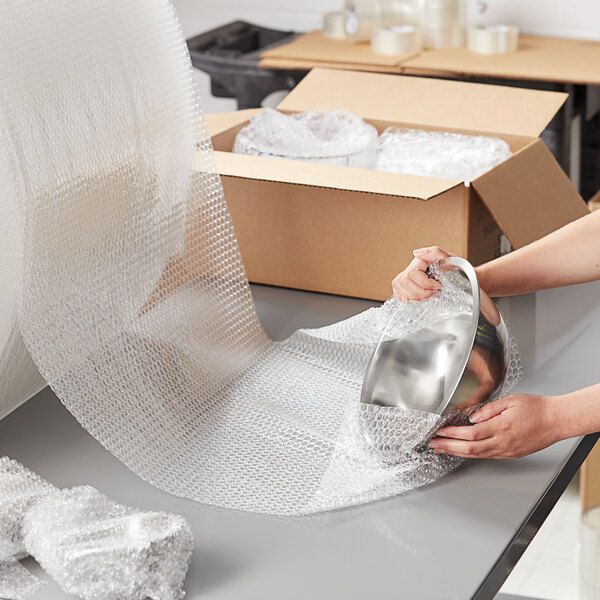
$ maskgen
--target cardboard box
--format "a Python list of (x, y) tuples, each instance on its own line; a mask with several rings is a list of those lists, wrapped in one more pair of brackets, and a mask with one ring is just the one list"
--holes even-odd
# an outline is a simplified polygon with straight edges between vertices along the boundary
[(344, 108), (363, 117), (380, 131), (391, 125), (497, 136), (509, 142), (514, 155), (467, 186), (462, 181), (415, 176), (282, 159), (234, 154), (231, 150), (236, 134), (256, 111), (242, 111), (208, 118), (216, 160), (250, 282), (373, 299), (382, 300), (391, 295), (390, 281), (412, 258), (412, 249), (436, 244), (478, 265), (499, 255), (502, 232), (517, 249), (588, 213), (586, 205), (538, 136), (566, 99), (566, 94), (459, 82), (315, 68), (278, 106), (283, 112)]

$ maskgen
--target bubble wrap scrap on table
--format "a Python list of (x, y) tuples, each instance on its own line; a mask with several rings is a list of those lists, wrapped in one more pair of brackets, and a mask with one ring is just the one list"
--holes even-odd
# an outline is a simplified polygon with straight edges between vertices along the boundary
[(388, 127), (378, 139), (377, 150), (376, 169), (385, 171), (424, 176), (463, 180), (469, 182), (474, 180), (511, 156), (510, 146), (504, 141), (498, 138), (480, 135), (468, 135), (450, 132), (428, 131), (415, 129)]
[(395, 301), (319, 331), (300, 330), (283, 342), (271, 342), (258, 320), (214, 158), (210, 138), (197, 103), (187, 45), (167, 0), (53, 0), (10, 0), (0, 4), (0, 22), (6, 24), (0, 61), (0, 125), (6, 142), (0, 145), (0, 171), (5, 203), (19, 229), (19, 317), (22, 336), (41, 374), (78, 421), (119, 459), (146, 480), (175, 495), (230, 508), (276, 514), (297, 515), (338, 508), (390, 496), (436, 480), (461, 462), (449, 456), (411, 450), (438, 422), (433, 414), (360, 404), (362, 382), (368, 360), (393, 310), (406, 331), (437, 317), (455, 302), (449, 289), (428, 303), (401, 305)]
[(0, 558), (0, 597), (4, 600), (27, 600), (35, 595), (45, 586), (45, 582), (34, 575), (26, 568), (13, 556), (8, 558)]
[(375, 159), (375, 146), (378, 134), (376, 128), (366, 122), (360, 117), (345, 110), (321, 110), (287, 114), (271, 108), (266, 108), (251, 119), (249, 123), (237, 133), (232, 152), (265, 156), (274, 156), (320, 162), (338, 162), (347, 166), (372, 167)]
[(27, 556), (23, 533), (23, 521), (26, 513), (36, 502), (47, 495), (58, 491), (55, 487), (16, 461), (5, 456), (0, 458), (0, 597), (15, 600), (24, 600), (35, 594), (44, 586), (44, 582), (37, 578), (16, 560)]
[(24, 543), (22, 526), (24, 517), (27, 511), (41, 498), (57, 491), (55, 487), (16, 461), (5, 456), (0, 458), (0, 555), (5, 557), (12, 556), (19, 558), (23, 557), (27, 554)]
[(179, 600), (184, 597), (183, 585), (193, 549), (193, 537), (188, 524), (182, 517), (165, 513), (145, 512), (123, 506), (111, 500), (92, 487), (84, 486), (64, 490), (43, 498), (26, 513), (24, 525), (26, 546), (29, 552), (65, 591), (87, 600)]

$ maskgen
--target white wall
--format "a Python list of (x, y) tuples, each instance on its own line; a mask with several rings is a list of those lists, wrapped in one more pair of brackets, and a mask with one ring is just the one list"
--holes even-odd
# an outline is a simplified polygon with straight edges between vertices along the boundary
[(185, 36), (188, 37), (219, 25), (239, 19), (269, 27), (302, 31), (312, 30), (320, 27), (323, 12), (340, 9), (343, 0), (239, 0), (172, 0), (181, 21)]
[[(181, 21), (184, 33), (188, 37), (226, 23), (239, 19), (270, 27), (300, 31), (307, 31), (320, 28), (323, 12), (341, 9), (344, 0), (172, 0)], [(600, 40), (600, 0), (467, 0), (469, 24), (497, 23), (504, 22), (519, 25), (523, 31), (536, 34)], [(208, 77), (203, 74), (197, 74), (202, 99), (206, 112), (217, 112), (236, 109), (235, 100), (215, 99), (210, 94)]]
[(519, 25), (524, 32), (542, 35), (579, 38), (583, 39), (600, 40), (600, 0), (469, 0), (469, 22), (473, 24), (496, 23), (504, 22)]
[[(183, 26), (186, 37), (236, 19), (241, 19), (263, 25), (302, 31), (320, 27), (322, 12), (341, 9), (344, 0), (173, 0)], [(596, 39), (600, 40), (600, 0), (468, 0), (470, 22), (510, 22), (521, 26), (524, 30), (541, 34)], [(484, 13), (480, 12), (485, 7)]]

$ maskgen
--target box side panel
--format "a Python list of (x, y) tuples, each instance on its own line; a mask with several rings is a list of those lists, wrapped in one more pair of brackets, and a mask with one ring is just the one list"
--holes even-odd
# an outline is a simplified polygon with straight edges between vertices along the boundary
[(250, 122), (248, 120), (244, 120), (220, 132), (212, 137), (212, 141), (214, 150), (217, 151), (231, 152), (238, 132)]
[(458, 255), (466, 254), (467, 220), (467, 205), (464, 200), (464, 187), (458, 187), (428, 201), (367, 193), (342, 191), (224, 176), (223, 185), (249, 279), (253, 282), (378, 300), (383, 300), (391, 296), (391, 279), (411, 261), (413, 248), (431, 245), (439, 245)]
[(458, 180), (444, 179), (401, 174), (335, 165), (266, 156), (245, 155), (228, 152), (215, 151), (214, 156), (218, 173), (222, 175), (247, 179), (285, 183), (310, 187), (322, 187), (332, 189), (396, 196), (404, 196), (426, 200), (440, 194), (453, 187), (464, 185)]
[(224, 113), (211, 113), (204, 115), (210, 136), (214, 136), (235, 126), (241, 123), (246, 122), (261, 111), (263, 109), (249, 109)]
[(544, 143), (538, 139), (517, 153), (513, 157), (499, 165), (473, 182), (473, 186), (515, 248), (519, 248), (540, 238), (568, 223), (587, 214), (587, 207)]
[(501, 250), (501, 237), (503, 233), (501, 229), (494, 219), (494, 218), (480, 198), (472, 188), (468, 188), (469, 203), (468, 244), (467, 259), (475, 266), (476, 266), (500, 256)]

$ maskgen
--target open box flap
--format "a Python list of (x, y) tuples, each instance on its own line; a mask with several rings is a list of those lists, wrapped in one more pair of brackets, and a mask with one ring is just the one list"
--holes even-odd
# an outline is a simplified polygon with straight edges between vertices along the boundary
[(214, 151), (218, 174), (221, 175), (294, 184), (404, 197), (408, 197), (426, 200), (464, 183), (458, 180), (432, 178), (341, 166), (270, 157), (236, 154), (230, 152)]
[(250, 119), (263, 109), (258, 108), (256, 109), (248, 109), (223, 113), (214, 113), (205, 115), (205, 119), (207, 123), (210, 137), (212, 137)]
[(569, 222), (588, 214), (586, 204), (543, 142), (538, 140), (526, 147), (501, 164), (471, 183), (500, 227), (507, 236), (514, 248), (520, 248), (548, 234)]
[(427, 78), (317, 68), (311, 71), (289, 94), (279, 105), (280, 110), (297, 111), (324, 109), (345, 109), (368, 119), (391, 121), (441, 128), (535, 137), (539, 136), (567, 98), (568, 94), (501, 86), (440, 80)]

